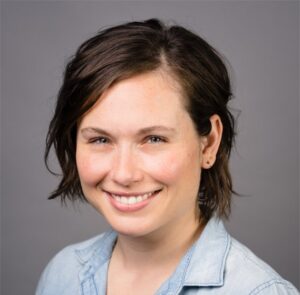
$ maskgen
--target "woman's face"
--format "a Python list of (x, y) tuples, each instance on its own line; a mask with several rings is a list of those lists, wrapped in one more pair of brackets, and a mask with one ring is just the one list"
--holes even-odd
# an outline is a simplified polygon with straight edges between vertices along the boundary
[(173, 227), (188, 226), (196, 223), (199, 219), (196, 201), (200, 180), (202, 157), (202, 139), (198, 136), (191, 119), (184, 107), (183, 100), (180, 94), (178, 86), (170, 77), (160, 71), (140, 75), (121, 81), (109, 89), (102, 95), (97, 103), (83, 118), (78, 127), (76, 158), (79, 175), (83, 191), (89, 203), (105, 217), (108, 222), (117, 232), (132, 236), (144, 236), (158, 231), (167, 232)]

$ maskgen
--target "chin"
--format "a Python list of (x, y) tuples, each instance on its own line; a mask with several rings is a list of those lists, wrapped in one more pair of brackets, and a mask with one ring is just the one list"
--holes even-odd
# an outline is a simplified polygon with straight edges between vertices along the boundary
[(119, 234), (123, 235), (137, 238), (146, 236), (150, 234), (155, 230), (154, 227), (149, 224), (144, 224), (142, 221), (138, 220), (125, 220), (122, 218), (119, 220), (111, 220), (107, 219), (107, 221), (115, 231)]

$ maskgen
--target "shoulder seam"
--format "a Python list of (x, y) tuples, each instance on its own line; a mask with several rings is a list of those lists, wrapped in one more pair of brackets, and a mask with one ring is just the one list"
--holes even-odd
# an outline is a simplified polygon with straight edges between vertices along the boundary
[(285, 285), (288, 289), (292, 290), (291, 286), (289, 286), (289, 284), (283, 280), (277, 279), (273, 279), (271, 280), (266, 282), (258, 286), (248, 294), (251, 295), (255, 295), (267, 288), (271, 286), (272, 285), (276, 284)]

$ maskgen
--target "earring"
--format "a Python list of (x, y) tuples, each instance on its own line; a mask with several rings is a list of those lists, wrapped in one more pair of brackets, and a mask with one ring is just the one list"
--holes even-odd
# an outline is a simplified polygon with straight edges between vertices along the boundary
[(211, 168), (212, 164), (211, 166), (210, 160), (207, 160), (206, 163), (207, 164), (207, 168)]

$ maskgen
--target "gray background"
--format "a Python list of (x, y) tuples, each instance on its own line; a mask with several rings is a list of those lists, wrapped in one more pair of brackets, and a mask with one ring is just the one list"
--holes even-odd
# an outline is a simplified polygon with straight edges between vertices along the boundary
[(195, 31), (205, 38), (227, 57), (231, 64), (235, 96), (234, 107), (241, 110), (238, 127), (237, 149), (233, 153), (231, 164), (236, 191), (247, 196), (233, 198), (233, 212), (227, 227), (234, 237), (244, 243), (286, 278), (291, 281), (299, 288), (299, 82), (299, 1), (218, 1), (178, 2), (170, 1), (70, 2), (22, 2), (3, 2), (1, 20), (2, 37), (1, 68), (2, 81), (1, 124), (1, 175), (2, 185), (1, 189), (2, 259), (1, 264), (2, 294), (33, 294), (39, 275), (51, 257), (65, 245), (86, 239), (105, 230), (107, 226), (102, 218), (87, 205), (61, 207), (59, 201), (48, 201), (47, 196), (57, 183), (57, 179), (47, 172), (42, 161), (45, 136), (66, 60), (85, 39), (91, 36), (101, 27), (118, 24), (124, 21), (154, 17), (175, 21)]

